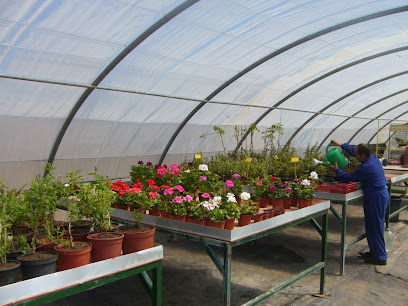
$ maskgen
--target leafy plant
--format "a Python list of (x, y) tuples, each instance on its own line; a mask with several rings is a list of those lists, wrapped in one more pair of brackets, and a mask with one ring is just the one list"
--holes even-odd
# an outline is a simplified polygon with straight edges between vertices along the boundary
[(89, 174), (95, 176), (96, 180), (83, 184), (78, 193), (78, 198), (82, 204), (85, 217), (90, 219), (96, 229), (106, 232), (112, 228), (110, 213), (112, 209), (111, 206), (116, 196), (115, 192), (110, 189), (110, 182), (108, 178), (94, 172)]
[(54, 168), (46, 167), (46, 173), (43, 177), (37, 176), (32, 181), (29, 189), (23, 191), (23, 199), (29, 212), (26, 217), (29, 218), (30, 226), (33, 230), (33, 238), (31, 244), (31, 251), (35, 252), (38, 240), (41, 238), (41, 229), (44, 228), (45, 236), (50, 236), (51, 238), (55, 235), (53, 224), (53, 220), (59, 200), (63, 191), (63, 184), (53, 176), (53, 172)]

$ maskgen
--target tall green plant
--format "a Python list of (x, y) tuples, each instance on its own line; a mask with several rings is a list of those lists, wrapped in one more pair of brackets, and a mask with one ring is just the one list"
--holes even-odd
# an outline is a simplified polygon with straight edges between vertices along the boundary
[(112, 229), (112, 225), (110, 215), (112, 209), (111, 205), (116, 197), (116, 193), (110, 189), (110, 182), (108, 178), (96, 173), (96, 168), (95, 172), (88, 175), (95, 175), (96, 180), (83, 184), (79, 191), (77, 196), (81, 203), (85, 217), (89, 218), (93, 224), (95, 228), (106, 233), (108, 230)]
[(40, 231), (43, 226), (46, 236), (52, 236), (54, 228), (53, 225), (53, 221), (58, 203), (63, 191), (63, 185), (60, 181), (56, 179), (53, 173), (54, 168), (47, 167), (45, 176), (36, 176), (32, 181), (29, 189), (23, 191), (23, 198), (29, 211), (26, 217), (29, 219), (31, 228), (33, 229), (33, 238), (31, 244), (31, 248), (32, 252), (35, 252), (38, 240), (42, 237)]

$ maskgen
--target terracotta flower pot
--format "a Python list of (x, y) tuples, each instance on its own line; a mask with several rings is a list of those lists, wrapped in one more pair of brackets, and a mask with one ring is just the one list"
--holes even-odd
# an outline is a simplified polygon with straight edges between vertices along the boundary
[(286, 198), (284, 201), (283, 207), (286, 209), (290, 209), (291, 208), (292, 198)]
[(261, 199), (260, 206), (261, 208), (265, 208), (268, 207), (269, 203), (269, 197), (262, 197)]
[(304, 208), (308, 206), (309, 200), (299, 199), (298, 198), (299, 209)]
[(291, 206), (293, 207), (297, 207), (298, 203), (298, 198), (296, 197), (292, 197)]
[(239, 226), (243, 226), (251, 224), (252, 216), (253, 215), (241, 215), (238, 220), (238, 224)]
[(206, 224), (207, 226), (219, 228), (224, 229), (225, 225), (225, 220), (224, 220), (220, 222), (214, 222), (210, 220), (207, 220), (207, 224)]
[(74, 248), (68, 248), (62, 244), (55, 246), (54, 250), (58, 253), (57, 266), (57, 270), (60, 271), (67, 270), (73, 268), (79, 267), (90, 263), (92, 244), (88, 242), (78, 241), (74, 241)]
[(278, 200), (274, 199), (272, 204), (274, 208), (283, 208), (284, 206), (284, 200)]
[(149, 215), (157, 216), (160, 217), (161, 213), (161, 212), (158, 208), (157, 206), (153, 206), (149, 211)]
[(194, 218), (188, 217), (188, 222), (201, 225), (205, 225), (206, 219), (204, 218)]
[(102, 233), (97, 233), (89, 234), (87, 238), (92, 244), (92, 248), (91, 252), (92, 262), (95, 262), (107, 259), (116, 257), (121, 255), (122, 251), (122, 245), (124, 234), (120, 233), (107, 232), (110, 237), (104, 238), (99, 237), (104, 236), (105, 232), (100, 232)]
[(263, 221), (263, 213), (257, 213), (259, 214), (254, 214), (252, 217), (252, 219), (255, 221), (253, 222), (258, 222)]
[(124, 234), (123, 240), (122, 247), (123, 254), (127, 254), (137, 252), (145, 249), (152, 248), (154, 244), (155, 227), (141, 224), (138, 227), (134, 226), (125, 226), (118, 229), (119, 232)]
[(224, 228), (229, 230), (233, 230), (235, 226), (235, 218), (233, 219), (227, 219), (225, 220), (225, 224)]
[(186, 215), (182, 216), (172, 215), (170, 213), (170, 219), (179, 221), (184, 222), (185, 222), (186, 218)]

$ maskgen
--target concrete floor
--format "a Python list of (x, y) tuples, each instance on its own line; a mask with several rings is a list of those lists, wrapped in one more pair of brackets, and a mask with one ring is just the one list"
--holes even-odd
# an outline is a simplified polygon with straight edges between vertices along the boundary
[[(389, 224), (395, 236), (394, 250), (390, 252), (387, 266), (378, 267), (366, 264), (357, 256), (359, 251), (368, 249), (365, 239), (346, 252), (345, 276), (339, 275), (340, 233), (340, 224), (330, 212), (329, 217), (328, 254), (325, 298), (316, 297), (312, 295), (319, 292), (320, 273), (315, 273), (285, 289), (260, 305), (408, 305), (408, 212), (404, 211), (400, 216), (400, 221)], [(316, 263), (320, 257), (320, 236), (310, 223), (305, 223), (234, 248), (232, 254), (232, 305), (240, 305)], [(223, 292), (221, 275), (205, 251), (199, 243), (187, 240), (177, 243), (168, 242), (168, 236), (156, 233), (156, 242), (164, 246), (163, 275), (163, 305), (223, 305)], [(54, 302), (48, 305), (150, 305), (151, 301), (137, 275), (135, 276)], [(362, 202), (348, 205), (347, 241), (350, 241), (364, 232)], [(334, 205), (340, 210), (340, 205)]]

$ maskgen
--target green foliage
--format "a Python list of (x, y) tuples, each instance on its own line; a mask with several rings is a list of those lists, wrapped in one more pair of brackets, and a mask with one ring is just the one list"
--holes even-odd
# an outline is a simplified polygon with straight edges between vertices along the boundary
[(249, 200), (245, 200), (247, 201), (242, 201), (242, 203), (240, 207), (240, 214), (243, 215), (250, 215), (256, 213), (258, 209), (258, 206), (253, 203), (253, 201)]
[(131, 167), (130, 176), (133, 182), (135, 182), (139, 181), (143, 183), (143, 185), (146, 185), (148, 181), (154, 178), (155, 176), (155, 167), (149, 164), (143, 164), (141, 163), (137, 165), (131, 165)]
[(54, 236), (54, 228), (52, 223), (61, 194), (63, 194), (63, 184), (53, 176), (53, 172), (54, 168), (46, 167), (46, 173), (43, 177), (37, 176), (32, 181), (29, 189), (23, 191), (24, 207), (27, 207), (29, 213), (25, 216), (30, 220), (30, 226), (33, 230), (34, 236), (31, 243), (31, 248), (32, 252), (35, 252), (38, 240), (44, 237), (40, 237), (40, 228), (44, 227), (47, 236)]
[(116, 197), (116, 193), (110, 189), (110, 182), (108, 181), (108, 177), (104, 177), (95, 172), (89, 174), (95, 176), (97, 180), (83, 184), (79, 191), (77, 196), (81, 203), (85, 217), (90, 219), (96, 229), (106, 232), (112, 228), (110, 213), (112, 210), (111, 205)]

